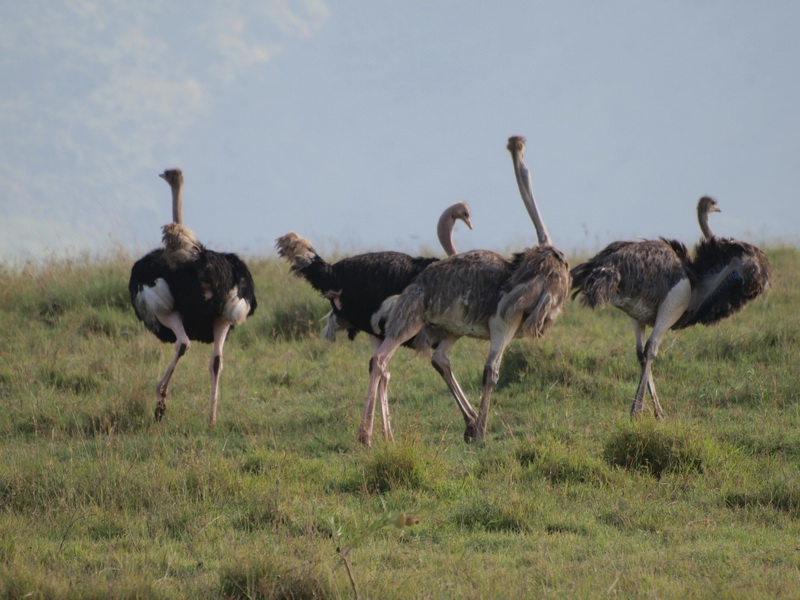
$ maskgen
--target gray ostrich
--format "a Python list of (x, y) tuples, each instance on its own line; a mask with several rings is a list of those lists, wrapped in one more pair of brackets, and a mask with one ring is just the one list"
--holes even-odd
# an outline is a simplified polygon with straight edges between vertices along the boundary
[[(431, 362), (453, 395), (466, 423), (465, 441), (483, 441), (486, 434), (491, 394), (497, 383), (504, 350), (513, 338), (524, 335), (534, 338), (542, 336), (564, 306), (570, 289), (569, 267), (562, 253), (553, 247), (535, 201), (528, 170), (523, 160), (525, 138), (512, 136), (508, 143), (521, 196), (537, 230), (539, 245), (515, 254), (509, 259), (489, 250), (474, 250), (455, 255), (429, 266), (397, 297), (386, 324), (385, 338), (370, 360), (370, 379), (358, 437), (361, 443), (371, 445), (375, 402), (379, 398), (382, 410), (384, 434), (388, 440), (392, 439), (388, 410), (388, 364), (398, 347), (411, 338), (420, 334), (435, 347)], [(465, 336), (489, 340), (490, 348), (484, 368), (482, 397), (479, 412), (473, 408), (453, 375), (448, 354), (458, 339)]]
[[(697, 212), (703, 239), (696, 244), (693, 258), (682, 243), (669, 239), (613, 242), (595, 256), (572, 270), (574, 298), (579, 295), (584, 303), (593, 308), (611, 304), (626, 313), (631, 319), (635, 336), (637, 357), (641, 367), (641, 375), (631, 408), (631, 417), (642, 414), (646, 391), (652, 396), (655, 418), (665, 415), (656, 393), (652, 373), (652, 364), (663, 336), (670, 329), (682, 329), (698, 323), (709, 325), (736, 313), (768, 286), (771, 274), (768, 259), (759, 248), (741, 241), (716, 237), (709, 226), (709, 213), (721, 211), (713, 198), (704, 195), (698, 202)], [(651, 334), (645, 343), (645, 326), (653, 327)]]

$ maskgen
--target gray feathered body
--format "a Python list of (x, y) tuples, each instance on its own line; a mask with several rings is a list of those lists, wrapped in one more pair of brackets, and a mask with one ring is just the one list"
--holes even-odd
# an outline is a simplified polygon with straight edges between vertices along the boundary
[(540, 336), (561, 310), (568, 296), (570, 281), (567, 262), (562, 254), (552, 246), (538, 246), (517, 254), (509, 260), (494, 252), (483, 250), (465, 252), (429, 265), (399, 297), (391, 313), (387, 327), (387, 336), (402, 339), (406, 337), (405, 330), (422, 320), (425, 324), (428, 337), (433, 341), (442, 333), (486, 339), (490, 338), (489, 319), (496, 314), (504, 318), (517, 309), (523, 313), (523, 322), (516, 335)]
[(685, 247), (679, 241), (660, 239), (658, 240), (613, 242), (592, 258), (572, 269), (573, 298), (580, 295), (583, 302), (591, 308), (601, 307), (610, 303), (638, 321), (653, 326), (659, 305), (665, 296), (679, 281), (687, 276), (688, 255)]
[(574, 297), (580, 295), (583, 302), (593, 308), (611, 304), (641, 323), (652, 326), (661, 303), (671, 289), (682, 279), (688, 279), (691, 285), (691, 300), (688, 308), (671, 329), (680, 329), (699, 323), (709, 325), (735, 313), (764, 290), (768, 284), (771, 272), (766, 256), (755, 246), (733, 240), (713, 238), (699, 242), (692, 258), (683, 244), (674, 240), (622, 241), (610, 244), (596, 256), (572, 269)]

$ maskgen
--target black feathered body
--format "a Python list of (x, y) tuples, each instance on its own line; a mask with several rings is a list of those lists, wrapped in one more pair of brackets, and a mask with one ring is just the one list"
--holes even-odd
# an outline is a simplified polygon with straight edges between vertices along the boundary
[(156, 301), (160, 308), (180, 313), (188, 339), (205, 343), (213, 343), (213, 321), (220, 317), (229, 321), (233, 325), (240, 324), (247, 316), (252, 315), (257, 306), (252, 276), (243, 261), (235, 254), (210, 251), (200, 246), (194, 258), (169, 266), (165, 249), (153, 250), (135, 263), (132, 268), (129, 286), (131, 301), (137, 316), (162, 342), (176, 342), (175, 333), (158, 321), (153, 310), (153, 302), (146, 301), (146, 296), (160, 295)]
[(339, 293), (337, 301), (331, 300), (331, 305), (334, 313), (341, 323), (348, 323), (348, 332), (351, 340), (359, 330), (382, 338), (381, 332), (373, 330), (372, 319), (386, 299), (400, 293), (421, 273), (430, 265), (439, 260), (435, 258), (413, 257), (403, 253), (391, 251), (382, 251), (362, 254), (346, 258), (332, 264), (328, 263), (317, 255), (304, 266), (296, 264), (291, 269), (303, 277), (318, 291), (324, 295), (334, 292)]
[(735, 314), (764, 291), (769, 284), (771, 276), (771, 267), (765, 254), (755, 246), (732, 239), (714, 238), (701, 240), (695, 247), (695, 254), (690, 266), (690, 274), (692, 281), (692, 299), (689, 307), (672, 329), (679, 329), (698, 324), (709, 325)]

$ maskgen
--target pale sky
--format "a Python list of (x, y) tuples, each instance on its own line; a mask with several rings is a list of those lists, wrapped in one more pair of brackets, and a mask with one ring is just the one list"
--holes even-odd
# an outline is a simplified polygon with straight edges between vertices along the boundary
[(456, 226), (458, 249), (517, 250), (537, 238), (520, 200), (505, 143), (510, 134), (524, 135), (536, 198), (555, 245), (570, 255), (596, 250), (613, 240), (665, 236), (693, 243), (699, 236), (694, 207), (701, 194), (715, 195), (724, 212), (711, 218), (715, 233), (759, 243), (800, 243), (800, 3), (793, 0), (553, 1), (520, 0), (507, 2), (306, 0), (191, 2), (184, 0), (66, 0), (1, 3), (0, 13), (0, 259), (5, 261), (89, 252), (102, 255), (118, 245), (140, 254), (160, 244), (160, 227), (171, 218), (169, 187), (156, 175), (169, 167), (181, 167), (186, 175), (184, 221), (208, 247), (253, 256), (274, 256), (274, 238), (292, 230), (312, 240), (321, 254), (387, 249), (440, 253), (435, 235), (436, 218), (446, 206), (462, 199), (472, 205), (474, 231)]

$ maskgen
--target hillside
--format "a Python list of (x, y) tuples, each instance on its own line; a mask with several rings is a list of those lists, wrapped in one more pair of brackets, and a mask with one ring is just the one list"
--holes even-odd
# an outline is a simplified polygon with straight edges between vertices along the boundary
[[(800, 352), (800, 250), (786, 246), (766, 249), (775, 273), (772, 288), (738, 315), (715, 326), (667, 333), (653, 371), (667, 418), (631, 423), (627, 415), (639, 374), (629, 319), (615, 308), (593, 312), (572, 301), (542, 342), (515, 341), (506, 352), (485, 446), (463, 444), (463, 421), (445, 386), (426, 358), (401, 349), (392, 363), (390, 398), (396, 444), (383, 444), (378, 420), (375, 447), (365, 450), (354, 442), (367, 382), (370, 346), (365, 336), (328, 344), (317, 335), (328, 304), (276, 259), (250, 259), (260, 308), (227, 342), (217, 428), (206, 428), (211, 346), (194, 343), (176, 369), (164, 421), (153, 423), (154, 388), (172, 353), (136, 320), (126, 295), (131, 258), (58, 260), (19, 269), (0, 268), (0, 395), (5, 409), (0, 416), (0, 598), (352, 598), (354, 581), (360, 598), (616, 597), (701, 598), (763, 598), (800, 596), (800, 390), (797, 383)], [(479, 396), (487, 343), (462, 339), (452, 353), (454, 371), (471, 401)]]

